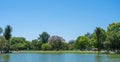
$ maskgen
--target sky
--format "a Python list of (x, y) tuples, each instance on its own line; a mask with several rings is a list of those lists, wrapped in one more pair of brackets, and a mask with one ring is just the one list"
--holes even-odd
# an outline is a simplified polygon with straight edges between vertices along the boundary
[(75, 40), (78, 36), (81, 36), (87, 33), (88, 32), (92, 33), (96, 27), (100, 27), (105, 29), (106, 30), (108, 25), (114, 22), (120, 22), (120, 0), (0, 0), (0, 27), (4, 28), (3, 29), (7, 26), (5, 25), (11, 25), (13, 30), (12, 31), (12, 36), (15, 37), (24, 37), (28, 40), (30, 40), (37, 39), (42, 32), (46, 32), (50, 34), (51, 36), (56, 35), (63, 37), (66, 41), (73, 39)]

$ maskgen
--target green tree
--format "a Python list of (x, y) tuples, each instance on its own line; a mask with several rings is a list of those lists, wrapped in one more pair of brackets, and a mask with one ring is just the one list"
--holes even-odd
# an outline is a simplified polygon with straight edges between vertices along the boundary
[(6, 40), (7, 40), (7, 44), (6, 53), (8, 53), (10, 49), (10, 44), (9, 39), (10, 39), (12, 35), (11, 36), (12, 28), (10, 25), (7, 25), (5, 29), (5, 32), (3, 34)]
[(120, 45), (119, 47), (120, 43), (120, 22), (115, 23), (109, 24), (109, 26), (107, 28), (107, 40), (106, 43), (110, 46), (106, 47), (109, 48), (117, 53), (120, 53)]
[(40, 50), (41, 48), (42, 42), (40, 41), (37, 40), (39, 39), (35, 39), (33, 40), (32, 40), (31, 44), (31, 48), (34, 50)]
[(31, 48), (30, 41), (25, 41), (25, 46), (26, 50), (30, 50)]
[(43, 32), (43, 33), (39, 35), (38, 39), (40, 39), (38, 40), (43, 42), (41, 43), (47, 43), (48, 40), (50, 36), (47, 32)]
[(78, 49), (83, 50), (87, 49), (89, 44), (89, 40), (88, 37), (84, 36), (79, 36), (74, 44), (75, 49)]
[(103, 49), (103, 43), (105, 42), (106, 38), (106, 34), (105, 30), (99, 27), (98, 26), (95, 30), (96, 37), (97, 43), (98, 52), (100, 52), (101, 49)]
[(3, 34), (7, 41), (8, 40), (10, 39), (12, 35), (11, 36), (12, 28), (10, 25), (7, 25), (5, 29), (5, 30), (4, 34)]
[(42, 47), (42, 50), (46, 51), (47, 50), (51, 50), (52, 46), (48, 43), (44, 43), (46, 44), (42, 44), (41, 49)]
[(88, 49), (96, 48), (95, 47), (95, 41), (96, 43), (94, 36), (95, 35), (88, 32), (83, 36), (85, 36), (89, 38), (89, 45)]
[(6, 48), (6, 38), (5, 40), (4, 36), (0, 36), (0, 49), (1, 53), (3, 53), (5, 48)]
[(62, 45), (62, 50), (71, 50), (72, 48), (71, 44), (69, 44), (65, 42), (63, 42)]
[(93, 33), (91, 38), (89, 38), (90, 44), (89, 42), (89, 47), (92, 49), (97, 48), (97, 41), (95, 32)]
[(26, 46), (27, 44), (27, 42), (25, 38), (23, 37), (12, 37), (10, 40), (10, 45), (11, 43), (10, 48), (12, 50), (27, 50), (28, 47)]

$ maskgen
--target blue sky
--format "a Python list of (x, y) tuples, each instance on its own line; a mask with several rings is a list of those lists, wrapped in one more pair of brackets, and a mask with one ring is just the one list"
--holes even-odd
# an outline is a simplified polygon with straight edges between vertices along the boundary
[(30, 40), (38, 38), (39, 34), (40, 34), (45, 31), (49, 33), (52, 37), (52, 35), (57, 35), (61, 36), (68, 41), (68, 40), (75, 39), (79, 36), (82, 35), (83, 35), (88, 32), (92, 33), (96, 27), (101, 27), (105, 29), (108, 25), (109, 24), (113, 22), (119, 22), (120, 20), (120, 0), (0, 0), (0, 27), (5, 28), (6, 25), (11, 25), (13, 29), (12, 36), (15, 36), (24, 37), (28, 40)]

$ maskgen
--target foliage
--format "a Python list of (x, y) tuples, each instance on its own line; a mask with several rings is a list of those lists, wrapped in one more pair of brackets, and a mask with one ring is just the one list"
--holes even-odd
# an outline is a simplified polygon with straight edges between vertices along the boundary
[(84, 36), (79, 36), (74, 44), (75, 49), (85, 50), (87, 47), (88, 49), (89, 41), (88, 37)]
[(97, 27), (95, 31), (97, 43), (98, 52), (100, 52), (100, 51), (103, 47), (103, 43), (105, 42), (106, 38), (106, 34), (105, 30), (99, 27)]
[(21, 37), (12, 37), (10, 40), (10, 45), (11, 43), (10, 48), (12, 50), (26, 50), (27, 49), (26, 44), (27, 43), (25, 38)]
[(5, 29), (5, 32), (3, 34), (6, 40), (7, 40), (6, 47), (7, 45), (5, 52), (8, 53), (9, 53), (10, 47), (10, 43), (9, 39), (10, 39), (12, 35), (11, 36), (12, 28), (10, 25), (7, 25)]
[(47, 43), (48, 40), (50, 36), (47, 32), (42, 32), (44, 33), (40, 34), (38, 39), (40, 39), (38, 40), (43, 42), (41, 43)]
[(0, 50), (5, 50), (6, 48), (6, 43), (7, 43), (5, 38), (2, 36), (0, 36)]
[(42, 47), (42, 50), (46, 51), (47, 50), (51, 50), (52, 46), (48, 43), (44, 43), (46, 44), (42, 44), (41, 49)]
[(33, 41), (32, 39), (31, 46), (31, 47), (33, 50), (37, 50), (38, 48), (38, 41), (39, 40), (35, 39)]
[(52, 50), (57, 50), (57, 51), (62, 49), (63, 45), (64, 40), (65, 41), (62, 37), (58, 36), (53, 36), (51, 37), (50, 37), (48, 41), (52, 47)]
[(4, 36), (6, 39), (7, 40), (9, 40), (11, 37), (12, 27), (9, 25), (7, 25), (5, 29)]
[(4, 36), (0, 35), (0, 51), (7, 52), (10, 50), (12, 51), (19, 50), (44, 50), (44, 51), (48, 50), (52, 51), (56, 50), (54, 51), (69, 50), (75, 50), (73, 49), (80, 50), (92, 50), (96, 49), (97, 51), (97, 48), (99, 53), (102, 50), (108, 50), (106, 51), (110, 50), (113, 51), (117, 53), (120, 53), (120, 45), (119, 47), (120, 43), (120, 22), (118, 22), (116, 23), (109, 24), (108, 28), (107, 26), (107, 31), (106, 31), (102, 28), (98, 27), (95, 29), (93, 33), (89, 33), (89, 32), (82, 36), (80, 36), (75, 40), (71, 40), (67, 42), (69, 43), (65, 42), (65, 41), (62, 37), (58, 36), (53, 36), (49, 37), (51, 36), (46, 32), (43, 32), (43, 33), (39, 35), (38, 39), (35, 39), (31, 41), (27, 41), (24, 37), (10, 37), (12, 36), (11, 31), (12, 33), (12, 27), (9, 25), (6, 26), (4, 32), (3, 31), (1, 27), (0, 28), (0, 34), (4, 34), (2, 35)]
[(108, 28), (107, 26), (108, 29), (107, 30), (107, 39), (106, 43), (109, 43), (107, 47), (111, 50), (116, 51), (114, 52), (120, 53), (120, 45), (119, 47), (120, 43), (120, 22), (116, 23), (109, 24)]

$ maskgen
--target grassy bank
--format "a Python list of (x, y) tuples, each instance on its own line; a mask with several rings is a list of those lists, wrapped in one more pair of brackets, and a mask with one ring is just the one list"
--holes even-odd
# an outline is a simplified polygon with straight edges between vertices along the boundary
[(48, 54), (65, 54), (63, 53), (67, 54), (65, 53), (70, 54), (97, 54), (99, 52), (95, 51), (13, 51), (13, 53), (35, 53)]

